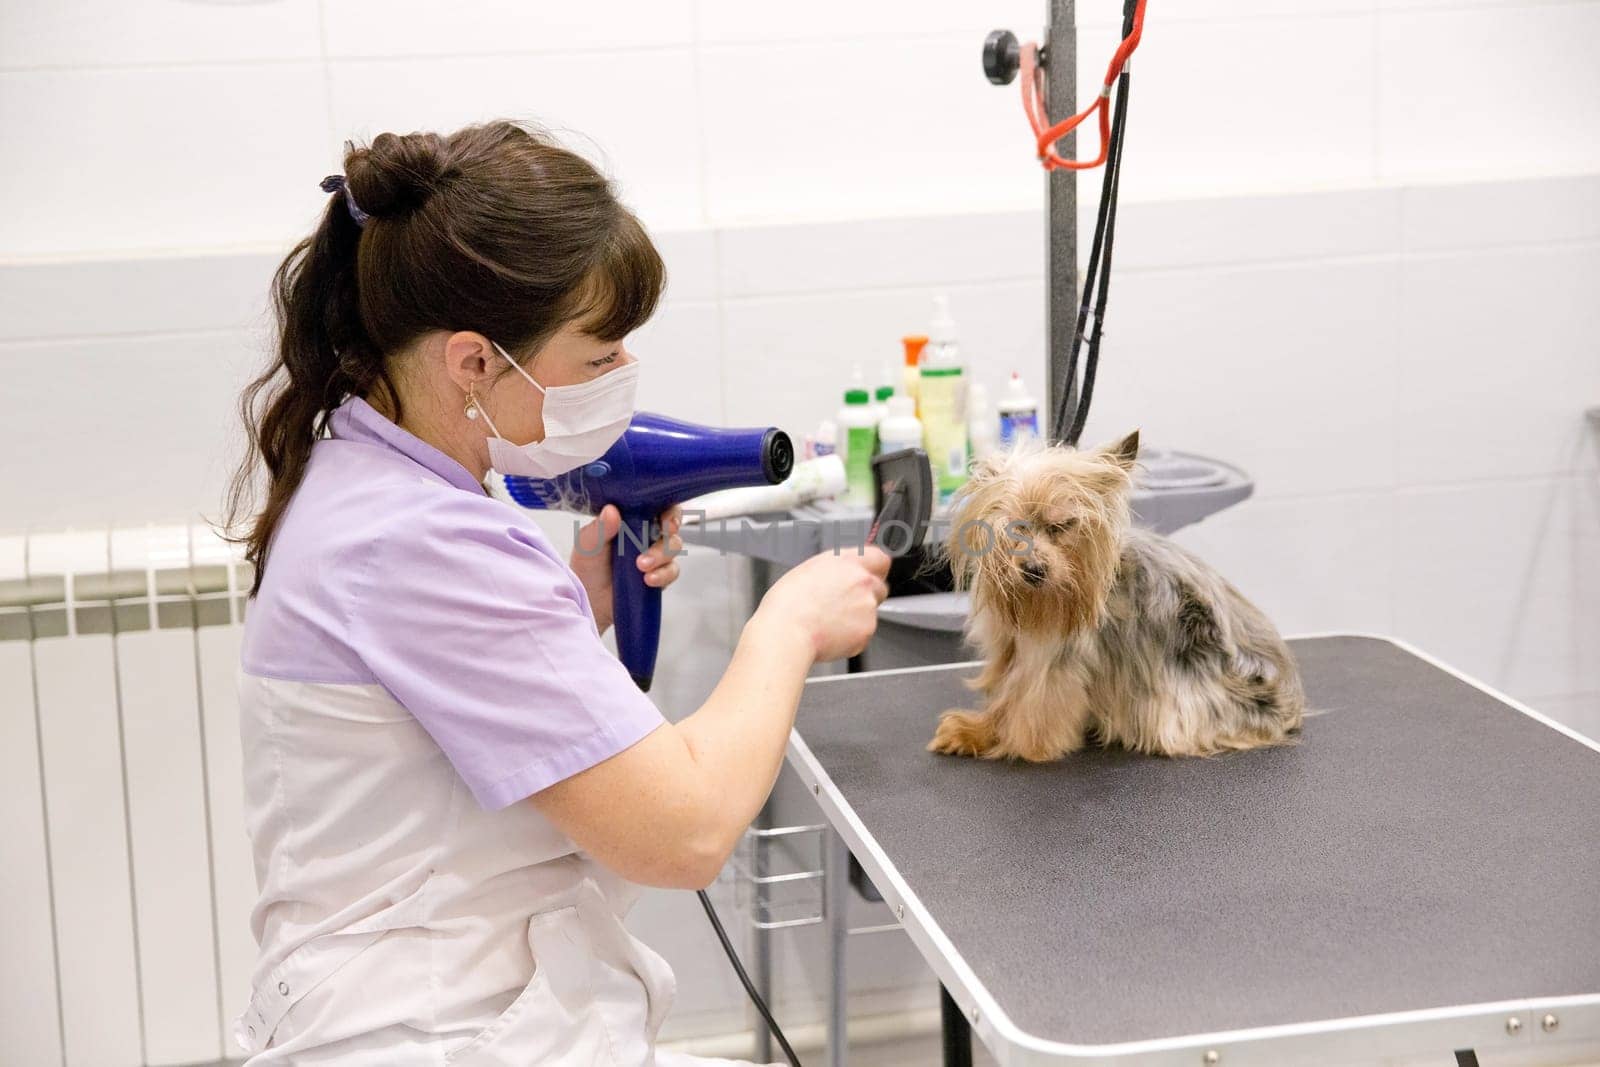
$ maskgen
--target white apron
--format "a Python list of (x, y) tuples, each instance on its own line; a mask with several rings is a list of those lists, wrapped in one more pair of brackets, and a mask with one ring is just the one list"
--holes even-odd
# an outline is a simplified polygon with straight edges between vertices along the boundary
[(240, 683), (247, 812), (262, 893), (252, 919), (260, 950), (249, 1006), (236, 1022), (235, 1035), (251, 1066), (337, 1064), (341, 1067), (528, 1067), (539, 1064), (610, 1067), (719, 1063), (654, 1052), (655, 1037), (674, 997), (674, 977), (665, 961), (626, 931), (622, 919), (638, 891), (584, 856), (526, 801), (493, 813), (479, 808), (445, 756), (413, 717), (379, 686), (291, 682), (245, 674)]

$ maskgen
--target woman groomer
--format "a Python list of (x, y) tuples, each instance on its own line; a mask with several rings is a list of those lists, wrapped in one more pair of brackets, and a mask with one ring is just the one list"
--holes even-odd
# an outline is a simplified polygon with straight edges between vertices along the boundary
[[(701, 888), (712, 880), (773, 785), (804, 678), (812, 663), (856, 653), (872, 634), (888, 561), (881, 553), (813, 558), (776, 583), (744, 630), (726, 674), (701, 709), (669, 725), (600, 643), (611, 609), (609, 553), (577, 553), (569, 565), (522, 512), (484, 495), (486, 471), (551, 476), (600, 456), (630, 420), (637, 368), (622, 340), (653, 313), (663, 282), (663, 264), (643, 229), (589, 164), (533, 132), (501, 122), (441, 135), (384, 136), (349, 152), (317, 231), (292, 252), (274, 279), (281, 338), (274, 366), (245, 395), (253, 453), (234, 488), (238, 514), (258, 459), (268, 474), (265, 500), (242, 536), (256, 571), (241, 677), (247, 812), (261, 893), (252, 921), (260, 948), (251, 1001), (236, 1028), (255, 1065), (639, 1065), (699, 1062), (654, 1051), (655, 1036), (674, 994), (671, 970), (621, 924), (639, 884)], [(666, 544), (639, 557), (650, 584), (664, 587), (677, 575)], [(610, 508), (579, 536), (611, 539), (619, 520)]]

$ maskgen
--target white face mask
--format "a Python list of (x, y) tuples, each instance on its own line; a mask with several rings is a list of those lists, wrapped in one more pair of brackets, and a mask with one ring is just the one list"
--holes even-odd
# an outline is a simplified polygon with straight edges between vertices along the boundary
[(495, 350), (544, 395), (542, 413), (544, 440), (516, 446), (502, 437), (480, 403), (477, 407), (494, 436), (487, 441), (491, 466), (503, 475), (551, 479), (600, 458), (623, 433), (633, 416), (639, 370), (637, 362), (628, 364), (583, 384), (544, 387), (492, 340)]

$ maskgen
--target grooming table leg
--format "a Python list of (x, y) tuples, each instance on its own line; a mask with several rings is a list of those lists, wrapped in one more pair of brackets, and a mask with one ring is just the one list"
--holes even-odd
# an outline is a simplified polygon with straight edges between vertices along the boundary
[(845, 1067), (847, 1055), (847, 995), (846, 954), (848, 931), (848, 880), (850, 852), (842, 837), (831, 829), (826, 832), (823, 874), (825, 926), (828, 940), (829, 984), (827, 1037), (829, 1067)]
[(941, 984), (941, 1015), (943, 1038), (943, 1062), (946, 1067), (972, 1067), (972, 1044), (970, 1026), (964, 1014), (945, 988)]
[[(771, 1010), (774, 1004), (773, 988), (772, 931), (757, 927), (752, 930), (752, 978), (758, 992)], [(772, 1036), (759, 1012), (752, 1005), (749, 1010), (754, 1038), (754, 1060), (760, 1064), (774, 1061)], [(771, 565), (765, 560), (751, 558), (750, 563), (751, 606), (745, 617), (751, 615), (773, 582)], [(771, 839), (758, 840), (754, 851), (755, 873), (758, 878), (768, 875), (767, 854)], [(755, 886), (754, 915), (760, 920), (771, 919), (765, 908), (767, 901), (767, 885), (758, 881)], [(770, 795), (756, 818), (756, 826), (763, 829), (770, 828), (774, 822), (773, 803)]]

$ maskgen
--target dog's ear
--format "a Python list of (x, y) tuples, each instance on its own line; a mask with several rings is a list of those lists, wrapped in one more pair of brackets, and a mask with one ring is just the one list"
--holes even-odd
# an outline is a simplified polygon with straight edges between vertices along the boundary
[(1132, 470), (1137, 460), (1139, 449), (1139, 430), (1136, 429), (1118, 442), (1105, 446), (1101, 451), (1125, 470)]

